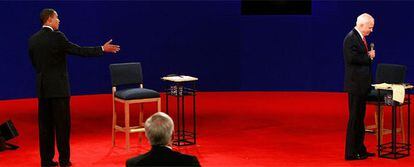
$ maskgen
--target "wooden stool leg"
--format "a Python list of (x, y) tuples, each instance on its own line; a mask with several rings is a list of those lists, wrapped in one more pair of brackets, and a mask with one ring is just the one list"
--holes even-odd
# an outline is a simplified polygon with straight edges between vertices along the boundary
[(384, 108), (384, 107), (381, 106), (380, 108), (381, 122), (380, 130), (378, 130), (379, 132), (380, 140), (380, 144), (382, 144), (383, 138), (384, 123), (384, 110), (383, 112)]
[(161, 112), (161, 99), (160, 97), (157, 101), (157, 111), (160, 112)]
[(126, 142), (125, 140), (126, 145), (126, 149), (129, 150), (130, 148), (130, 124), (129, 120), (130, 122), (129, 113), (129, 104), (127, 103), (123, 104), (125, 105), (125, 129), (124, 127), (126, 138)]
[(377, 141), (378, 139), (380, 135), (379, 136), (378, 122), (378, 107), (377, 105), (377, 110), (376, 110), (374, 115), (375, 119), (374, 117), (375, 121), (375, 125), (377, 129), (375, 135), (376, 133)]
[(406, 143), (405, 133), (404, 118), (403, 110), (403, 106), (401, 106), (400, 108), (399, 106), (400, 120), (400, 127), (402, 135), (402, 139), (403, 143)]
[(141, 104), (139, 119), (139, 126), (143, 126), (143, 118), (144, 106), (145, 105)]
[(115, 129), (117, 117), (116, 119), (115, 103), (115, 102), (113, 99), (113, 113), (112, 128), (112, 146), (115, 146), (115, 135), (116, 135), (115, 133), (116, 129)]
[[(144, 107), (142, 103), (141, 105), (141, 109), (139, 113), (139, 126), (142, 127), (143, 127), (143, 115)], [(143, 142), (142, 141), (142, 133), (139, 133), (139, 143)]]
[(377, 111), (375, 113), (375, 124), (377, 128), (376, 133), (377, 141), (379, 137), (380, 141), (379, 145), (380, 144), (382, 144), (383, 138), (383, 133), (384, 119), (384, 115), (383, 108), (384, 110), (383, 106), (379, 106), (380, 113), (381, 117), (381, 125), (379, 129), (378, 128), (378, 105), (377, 107)]

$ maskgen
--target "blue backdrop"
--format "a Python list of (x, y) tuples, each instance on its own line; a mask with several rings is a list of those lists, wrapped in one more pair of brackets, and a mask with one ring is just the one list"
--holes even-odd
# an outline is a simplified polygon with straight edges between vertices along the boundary
[(3, 23), (0, 29), (3, 33), (1, 43), (0, 75), (2, 79), (0, 83), (0, 99), (35, 97), (35, 77), (27, 52), (27, 39), (40, 28), (39, 13), (44, 7), (57, 9), (61, 22), (60, 28), (72, 42), (84, 46), (100, 45), (112, 38), (114, 43), (121, 45), (121, 52), (115, 55), (110, 54), (97, 58), (82, 58), (69, 55), (69, 74), (73, 94), (111, 93), (108, 65), (112, 63), (137, 61), (143, 64), (145, 87), (161, 90), (164, 85), (159, 78), (171, 73), (193, 75), (200, 78), (198, 88), (203, 91), (278, 90), (331, 91), (342, 91), (344, 70), (342, 50), (342, 42), (345, 35), (354, 27), (356, 17), (366, 11), (375, 17), (375, 28), (367, 42), (375, 42), (377, 58), (374, 63), (395, 63), (407, 65), (409, 70), (407, 81), (413, 82), (414, 76), (411, 72), (413, 50), (411, 50), (414, 24), (414, 2), (400, 1), (395, 2), (389, 1), (348, 2), (340, 1), (314, 1), (312, 5), (312, 15), (288, 15), (246, 16), (240, 14), (240, 1), (223, 1), (188, 1), (85, 2), (0, 2), (0, 13)]

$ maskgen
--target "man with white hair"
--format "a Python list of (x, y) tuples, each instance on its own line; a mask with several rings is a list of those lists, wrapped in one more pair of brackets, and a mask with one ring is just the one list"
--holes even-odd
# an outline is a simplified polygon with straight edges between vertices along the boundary
[(344, 88), (348, 95), (349, 119), (347, 129), (345, 153), (345, 160), (360, 160), (365, 159), (370, 156), (375, 156), (375, 154), (367, 152), (364, 142), (365, 128), (364, 121), (366, 106), (366, 99), (369, 92), (372, 78), (371, 69), (371, 64), (375, 56), (375, 50), (369, 50), (365, 37), (369, 35), (373, 31), (374, 23), (374, 18), (370, 15), (365, 13), (358, 16), (354, 29), (348, 33), (343, 42), (343, 53), (345, 61), (345, 75)]
[(150, 151), (144, 154), (132, 158), (127, 160), (126, 165), (127, 167), (144, 166), (200, 166), (197, 157), (189, 155), (182, 154), (178, 152), (172, 150), (171, 146), (172, 142), (172, 138), (174, 129), (174, 124), (172, 119), (166, 114), (162, 112), (157, 112), (146, 120), (144, 127), (146, 136), (150, 143), (152, 147)]

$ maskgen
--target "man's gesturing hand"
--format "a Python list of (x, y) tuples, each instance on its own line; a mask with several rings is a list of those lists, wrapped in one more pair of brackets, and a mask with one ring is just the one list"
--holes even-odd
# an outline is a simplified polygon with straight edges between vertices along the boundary
[(120, 50), (120, 46), (119, 45), (115, 45), (111, 44), (112, 40), (111, 38), (110, 40), (103, 45), (103, 51), (105, 52), (116, 53)]

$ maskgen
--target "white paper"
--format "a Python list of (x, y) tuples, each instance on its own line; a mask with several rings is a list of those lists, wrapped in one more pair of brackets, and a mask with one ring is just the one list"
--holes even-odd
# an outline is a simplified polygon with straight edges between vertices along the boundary
[(178, 75), (180, 76), (174, 76), (162, 77), (161, 79), (174, 82), (182, 82), (197, 81), (198, 79), (198, 78), (190, 76), (182, 75)]

